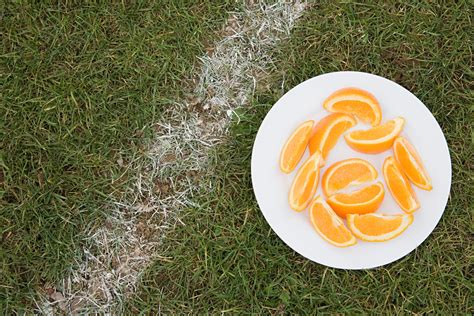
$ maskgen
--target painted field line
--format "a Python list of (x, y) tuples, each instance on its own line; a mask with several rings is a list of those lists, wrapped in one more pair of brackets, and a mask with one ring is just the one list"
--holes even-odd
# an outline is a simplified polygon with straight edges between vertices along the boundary
[(74, 269), (36, 305), (43, 313), (52, 313), (56, 310), (72, 313), (77, 312), (111, 313), (120, 311), (122, 304), (136, 289), (141, 274), (153, 260), (159, 258), (159, 248), (167, 230), (179, 223), (179, 211), (193, 205), (193, 195), (205, 181), (201, 181), (212, 166), (208, 166), (208, 154), (212, 148), (223, 142), (235, 109), (247, 105), (259, 81), (265, 78), (272, 63), (272, 52), (281, 41), (289, 36), (296, 20), (300, 17), (306, 6), (305, 2), (279, 1), (270, 5), (255, 1), (246, 4), (240, 12), (232, 12), (223, 31), (224, 37), (215, 43), (208, 54), (199, 58), (202, 64), (195, 89), (187, 100), (170, 105), (156, 125), (156, 137), (150, 145), (145, 158), (138, 158), (129, 165), (136, 173), (136, 180), (123, 199), (112, 203), (113, 210), (104, 227), (90, 230), (88, 242)]

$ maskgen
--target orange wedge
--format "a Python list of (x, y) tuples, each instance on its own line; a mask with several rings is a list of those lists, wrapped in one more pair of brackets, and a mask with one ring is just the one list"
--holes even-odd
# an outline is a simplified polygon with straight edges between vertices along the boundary
[(405, 121), (402, 117), (397, 117), (397, 118), (390, 120), (379, 126), (366, 130), (360, 130), (351, 132), (345, 135), (346, 143), (355, 150), (364, 153), (369, 153), (373, 154), (382, 152), (388, 150), (392, 145), (395, 139), (400, 133), (404, 125)]
[(335, 113), (327, 116), (320, 120), (317, 124), (314, 129), (314, 133), (310, 140), (309, 145), (309, 149), (311, 154), (318, 150), (322, 153), (323, 161), (325, 161), (328, 155), (330, 150), (336, 145), (337, 141), (342, 134), (350, 128), (356, 124), (356, 120), (352, 116), (340, 113)]
[(383, 200), (385, 192), (382, 183), (379, 182), (375, 184), (367, 186), (359, 190), (349, 193), (341, 193), (333, 195), (326, 201), (338, 215), (344, 218), (349, 214), (363, 214), (375, 212), (380, 206)]
[(356, 244), (356, 239), (342, 221), (325, 201), (321, 197), (317, 197), (310, 205), (310, 216), (311, 222), (315, 230), (320, 234), (323, 239), (332, 244), (339, 247), (346, 247)]
[(418, 209), (420, 206), (417, 200), (415, 193), (412, 188), (406, 177), (403, 173), (399, 165), (393, 157), (390, 156), (385, 159), (383, 166), (383, 173), (385, 180), (387, 186), (391, 194), (400, 207), (407, 213), (411, 213)]
[(431, 180), (426, 170), (423, 165), (422, 161), (419, 155), (411, 143), (408, 142), (408, 140), (401, 136), (396, 138), (393, 145), (393, 149), (395, 158), (410, 181), (415, 185), (425, 190), (431, 190), (432, 188)]
[(290, 189), (289, 196), (289, 203), (291, 208), (297, 211), (301, 211), (305, 209), (313, 197), (317, 189), (318, 184), (319, 180), (319, 170), (322, 157), (321, 158), (321, 153), (317, 151), (307, 159), (305, 163), (301, 167), (297, 173), (294, 179)]
[(377, 242), (386, 241), (394, 238), (400, 235), (413, 221), (413, 215), (411, 214), (388, 215), (378, 214), (364, 214), (366, 215), (349, 214), (347, 217), (347, 223), (350, 229), (355, 236), (364, 241)]
[(379, 125), (382, 117), (381, 109), (378, 101), (372, 94), (367, 91), (358, 88), (348, 87), (336, 91), (329, 96), (323, 103), (323, 107), (330, 112), (338, 112), (355, 115), (359, 120), (372, 125), (375, 126)]
[(298, 164), (302, 157), (308, 144), (312, 131), (314, 123), (313, 119), (303, 123), (296, 128), (287, 140), (285, 144), (282, 149), (280, 156), (280, 169), (285, 173), (289, 173), (293, 171)]
[(375, 180), (378, 175), (376, 170), (368, 161), (357, 158), (352, 158), (344, 160), (335, 163), (328, 168), (324, 174), (322, 180), (322, 189), (325, 195), (328, 197), (350, 185), (357, 185), (366, 182)]

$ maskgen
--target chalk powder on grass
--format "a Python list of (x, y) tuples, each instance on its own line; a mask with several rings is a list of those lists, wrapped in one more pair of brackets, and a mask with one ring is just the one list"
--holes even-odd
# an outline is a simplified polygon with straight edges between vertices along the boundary
[(255, 90), (257, 83), (263, 79), (273, 62), (271, 54), (280, 41), (288, 37), (295, 22), (301, 15), (307, 5), (302, 2), (279, 1), (273, 4), (249, 3), (239, 12), (232, 12), (223, 31), (224, 37), (215, 43), (209, 54), (199, 58), (202, 65), (192, 97), (187, 100), (173, 104), (163, 115), (161, 121), (156, 124), (156, 135), (145, 157), (138, 157), (128, 165), (136, 175), (134, 183), (122, 200), (111, 202), (112, 211), (105, 226), (88, 232), (87, 244), (74, 269), (56, 287), (52, 286), (37, 305), (42, 312), (53, 313), (55, 308), (68, 312), (83, 312), (88, 311), (109, 313), (120, 310), (125, 298), (136, 290), (140, 275), (153, 260), (160, 258), (159, 248), (167, 230), (179, 223), (179, 210), (189, 206), (196, 206), (192, 201), (194, 193), (204, 181), (195, 181), (204, 178), (209, 169), (207, 156), (210, 150), (224, 141), (228, 127), (235, 109), (246, 105)]

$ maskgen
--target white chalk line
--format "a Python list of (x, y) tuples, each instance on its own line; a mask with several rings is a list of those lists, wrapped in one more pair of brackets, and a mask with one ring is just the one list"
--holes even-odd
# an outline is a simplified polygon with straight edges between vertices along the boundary
[(192, 201), (193, 195), (199, 188), (208, 171), (208, 154), (211, 149), (224, 141), (227, 130), (237, 108), (247, 105), (255, 90), (257, 83), (264, 78), (273, 62), (271, 53), (281, 41), (289, 36), (292, 28), (305, 9), (306, 2), (278, 1), (272, 4), (262, 3), (247, 3), (240, 12), (232, 12), (224, 30), (226, 37), (215, 43), (212, 53), (199, 58), (202, 64), (199, 80), (193, 94), (186, 100), (171, 105), (156, 125), (157, 132), (145, 158), (138, 158), (129, 165), (137, 174), (136, 181), (122, 201), (112, 202), (112, 212), (103, 228), (89, 230), (87, 245), (73, 270), (50, 294), (37, 304), (39, 311), (50, 314), (57, 310), (70, 313), (84, 312), (107, 313), (119, 312), (123, 303), (136, 289), (141, 274), (154, 259), (159, 257), (159, 249), (166, 232), (179, 222), (179, 211), (190, 206), (197, 206)]

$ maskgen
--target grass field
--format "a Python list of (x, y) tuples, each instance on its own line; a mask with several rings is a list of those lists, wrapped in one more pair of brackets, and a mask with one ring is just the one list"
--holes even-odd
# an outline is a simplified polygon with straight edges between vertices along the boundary
[[(303, 314), (319, 312), (336, 313), (467, 313), (472, 312), (472, 222), (472, 150), (470, 146), (472, 131), (472, 93), (469, 89), (469, 82), (472, 78), (470, 40), (465, 30), (470, 26), (468, 6), (416, 5), (387, 4), (377, 9), (378, 5), (325, 4), (311, 6), (294, 30), (291, 40), (277, 52), (279, 61), (274, 71), (273, 86), (268, 89), (263, 88), (256, 96), (251, 107), (240, 109), (240, 124), (234, 124), (228, 144), (218, 149), (213, 160), (217, 174), (208, 181), (214, 185), (199, 197), (200, 206), (189, 210), (182, 218), (184, 224), (168, 236), (163, 258), (150, 268), (143, 282), (141, 292), (129, 304), (130, 311), (156, 311), (160, 302), (160, 311), (195, 313), (242, 313)], [(453, 164), (453, 180), (452, 193), (444, 216), (432, 235), (414, 252), (393, 264), (367, 271), (341, 271), (312, 263), (293, 252), (273, 233), (261, 214), (254, 198), (250, 178), (250, 158), (254, 137), (265, 114), (283, 93), (295, 85), (315, 75), (338, 70), (356, 70), (374, 73), (396, 81), (412, 91), (430, 108), (445, 133), (450, 147)]]
[(61, 279), (75, 256), (80, 254), (84, 236), (82, 232), (92, 226), (101, 226), (108, 211), (107, 202), (114, 197), (120, 197), (129, 183), (128, 162), (143, 154), (143, 146), (152, 133), (152, 123), (156, 122), (167, 105), (182, 96), (188, 84), (185, 80), (196, 64), (197, 60), (215, 36), (231, 6), (229, 1), (147, 1), (134, 4), (117, 2), (113, 5), (102, 4), (76, 5), (70, 3), (62, 5), (30, 4), (23, 2), (2, 5), (2, 94), (0, 109), (2, 126), (0, 166), (1, 230), (0, 306), (16, 309), (32, 307), (31, 297), (43, 284), (53, 284)]
[[(455, 4), (378, 4), (324, 3), (311, 5), (293, 31), (292, 37), (274, 52), (275, 63), (265, 84), (257, 84), (257, 91), (249, 105), (238, 110), (240, 120), (233, 123), (226, 144), (213, 150), (209, 166), (217, 172), (204, 180), (212, 188), (195, 195), (196, 206), (181, 213), (182, 224), (167, 235), (160, 258), (145, 273), (138, 290), (125, 304), (129, 312), (208, 313), (232, 312), (237, 313), (440, 313), (467, 314), (473, 311), (472, 256), (473, 135), (472, 122), (472, 41), (469, 36), (473, 6), (461, 0)], [(235, 3), (223, 1), (186, 1), (182, 0), (122, 5), (55, 6), (20, 4), (5, 6), (2, 15), (2, 69), (0, 185), (1, 266), (0, 273), (0, 307), (5, 310), (31, 310), (36, 291), (46, 284), (58, 282), (80, 252), (84, 236), (80, 233), (92, 226), (101, 226), (107, 214), (107, 201), (122, 194), (133, 177), (126, 168), (127, 162), (142, 154), (144, 145), (153, 133), (151, 124), (157, 121), (166, 106), (183, 97), (198, 56), (202, 55)], [(354, 70), (370, 72), (396, 81), (417, 95), (430, 109), (442, 127), (449, 144), (453, 166), (452, 192), (444, 215), (434, 232), (418, 249), (399, 261), (384, 267), (367, 271), (342, 271), (315, 264), (294, 253), (272, 231), (261, 215), (253, 195), (250, 179), (250, 159), (253, 140), (264, 116), (281, 95), (295, 85), (315, 75), (338, 70)]]

